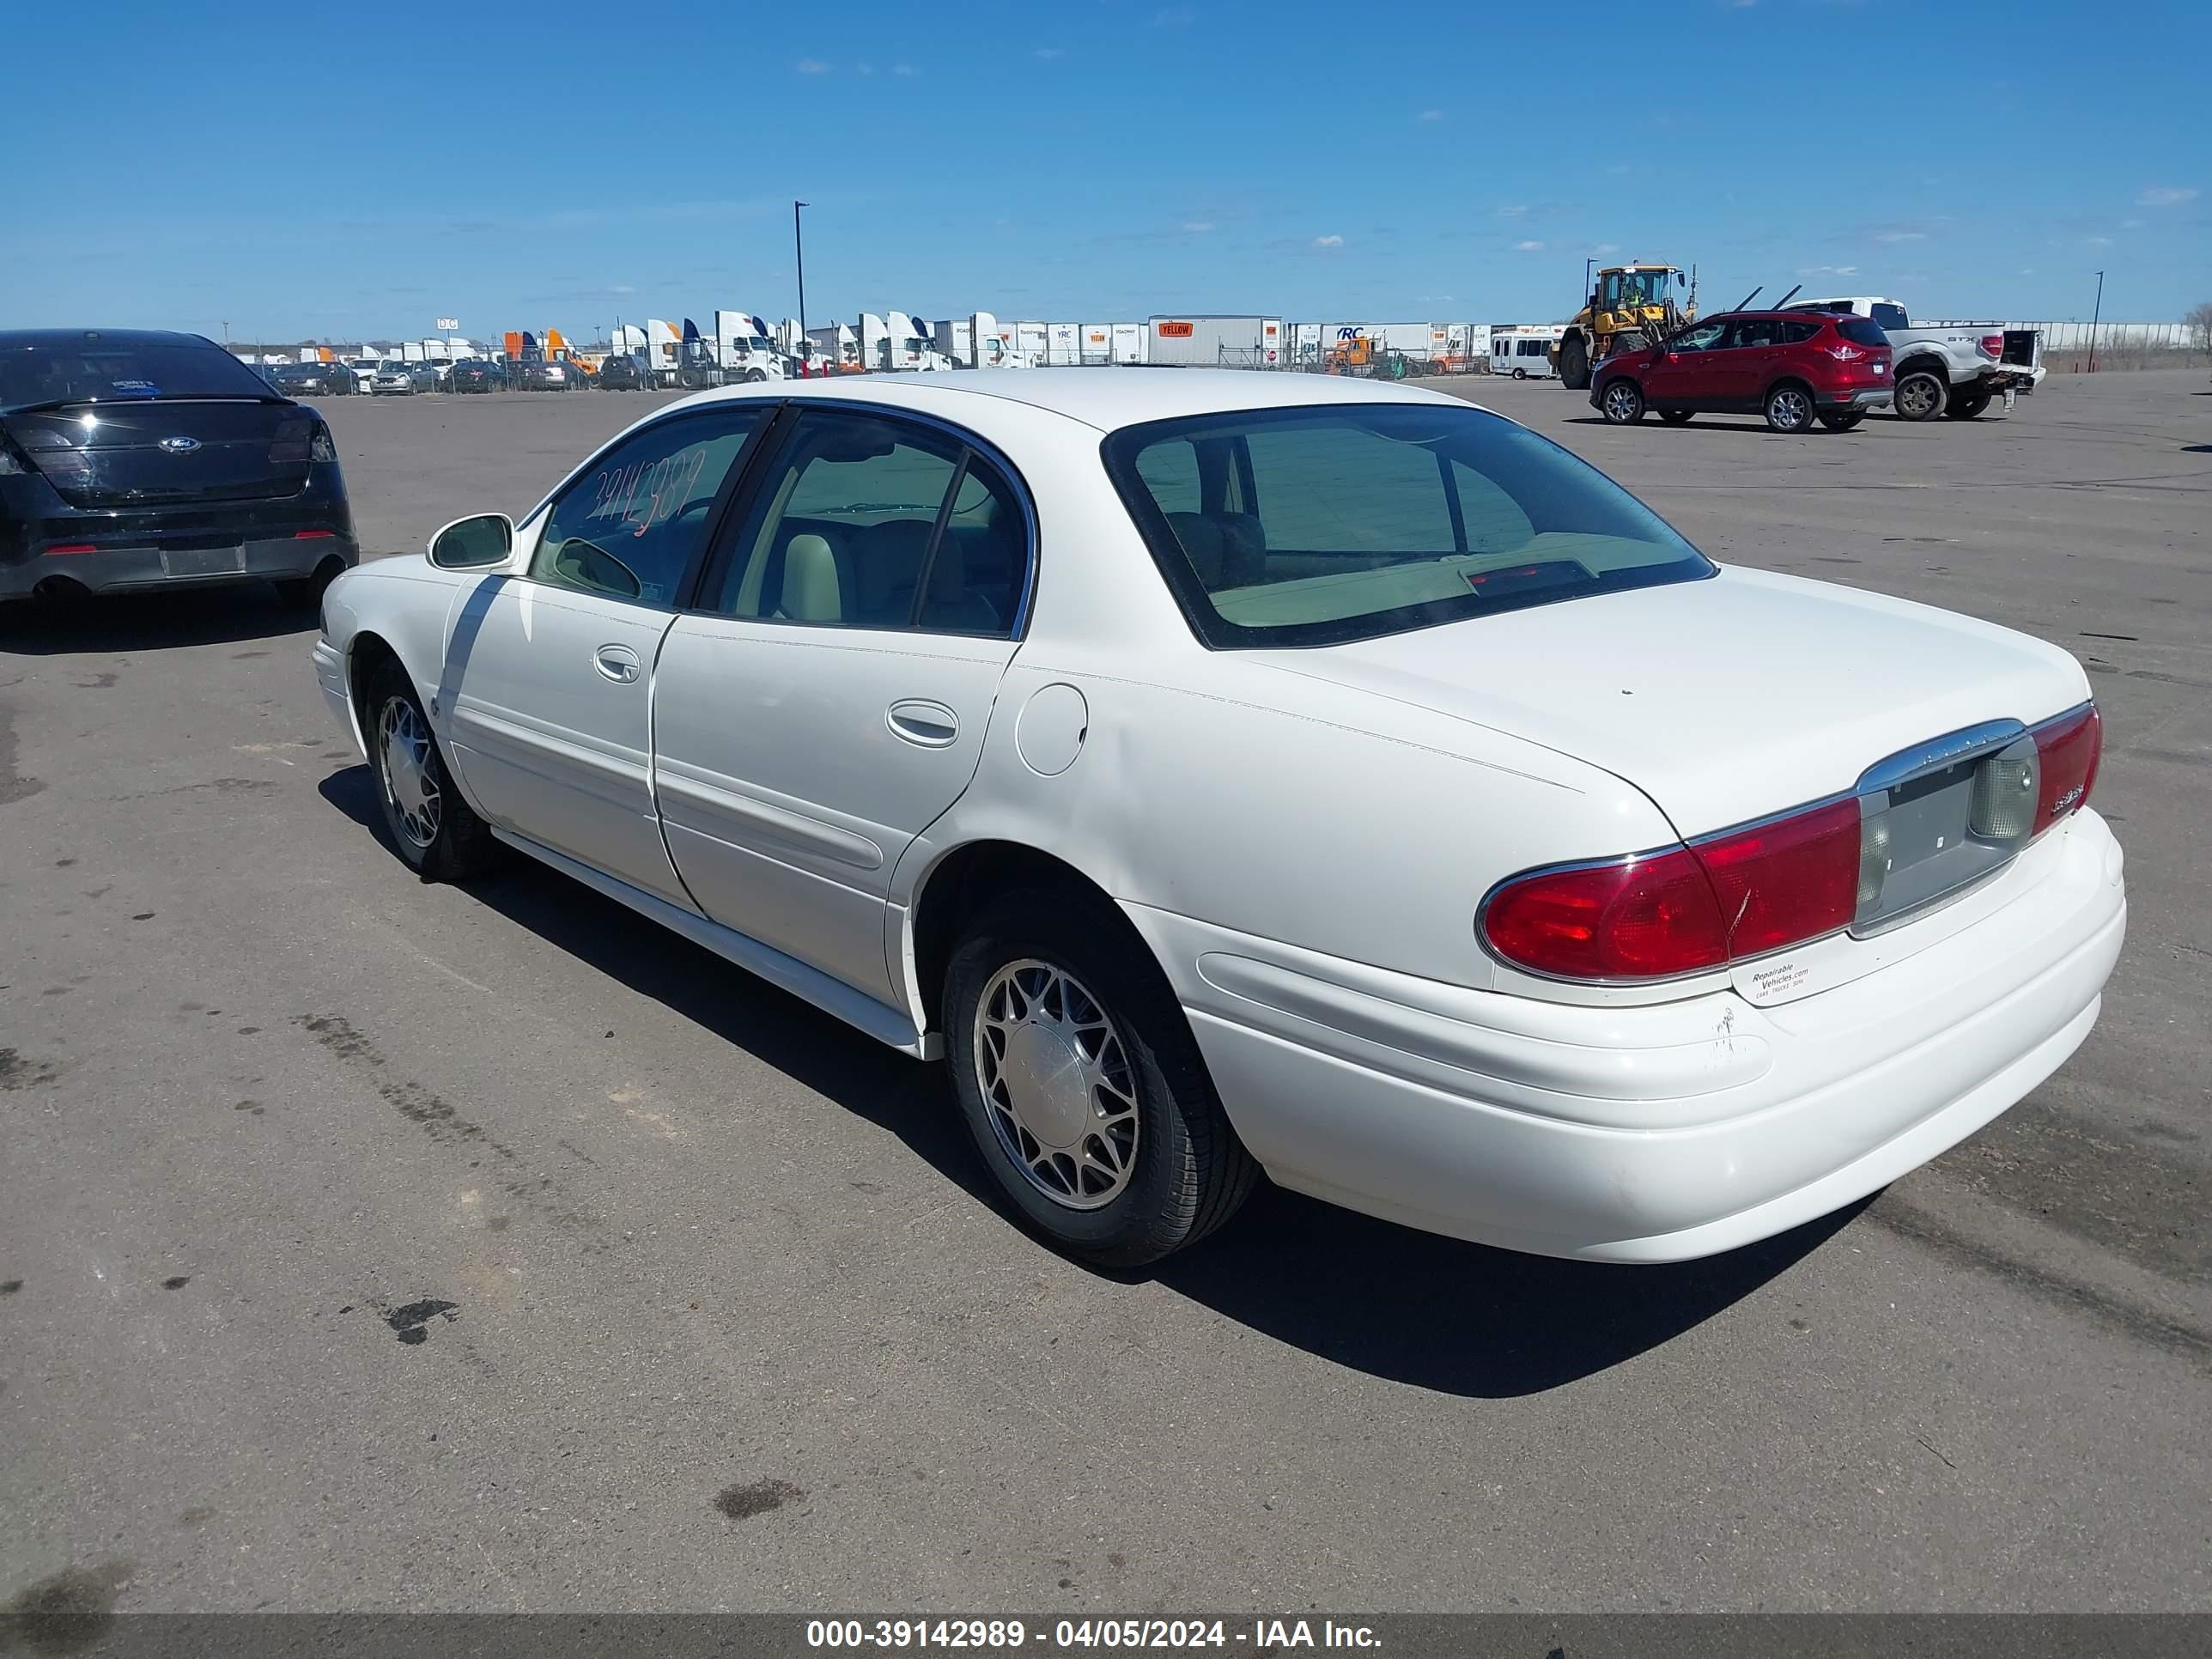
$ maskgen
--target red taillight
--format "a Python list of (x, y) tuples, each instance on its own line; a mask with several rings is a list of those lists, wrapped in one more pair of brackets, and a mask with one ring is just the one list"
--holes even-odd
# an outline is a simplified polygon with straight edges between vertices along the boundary
[(1836, 361), (1847, 362), (1862, 360), (1869, 355), (1867, 351), (1847, 343), (1839, 342), (1825, 349)]
[(326, 529), (312, 529), (295, 532), (295, 539), (332, 538), (335, 535), (335, 532)]
[(1983, 336), (1978, 342), (1980, 351), (1994, 358), (2001, 357), (2004, 342), (2003, 336), (2000, 333)]
[(49, 556), (90, 555), (98, 550), (94, 544), (67, 544), (49, 546), (46, 550)]
[(1701, 844), (1693, 849), (1711, 880), (1723, 914), (1730, 920), (1729, 955), (1740, 959), (1838, 930), (1850, 923), (1856, 906), (1859, 870), (1861, 809), (1856, 799), (1835, 803)]
[(1549, 976), (1592, 980), (1653, 980), (1705, 970), (1838, 931), (1851, 922), (1857, 900), (1861, 810), (1851, 799), (1668, 852), (1594, 867), (1536, 872), (1499, 887), (1484, 908), (1480, 927), (1492, 950), (1510, 963)]
[(1574, 979), (1642, 979), (1669, 976), (1720, 965), (1727, 960), (1726, 930), (1710, 883), (1688, 848), (1594, 867), (1534, 872), (1498, 889), (1484, 909), (1481, 926), (1492, 948), (1508, 961), (1542, 975)]
[(2034, 730), (2040, 781), (2038, 805), (2032, 834), (2038, 835), (2087, 802), (2094, 783), (2101, 757), (2101, 719), (2093, 702)]

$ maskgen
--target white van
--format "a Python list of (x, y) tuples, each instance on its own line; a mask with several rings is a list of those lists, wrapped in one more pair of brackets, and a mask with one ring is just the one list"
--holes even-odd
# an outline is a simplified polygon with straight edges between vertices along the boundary
[(1533, 378), (1557, 378), (1552, 351), (1564, 332), (1564, 325), (1495, 326), (1491, 331), (1491, 373), (1519, 380)]

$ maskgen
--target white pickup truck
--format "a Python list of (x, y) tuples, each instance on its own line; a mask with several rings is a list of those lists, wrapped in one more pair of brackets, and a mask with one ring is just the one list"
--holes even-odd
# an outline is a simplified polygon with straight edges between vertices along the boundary
[(1893, 411), (1901, 420), (1927, 421), (1945, 414), (1955, 419), (1974, 419), (1997, 397), (2009, 411), (2018, 395), (2032, 394), (2046, 374), (2040, 362), (2040, 331), (1979, 325), (1915, 326), (1901, 302), (1873, 295), (1795, 301), (1785, 308), (1794, 311), (1845, 313), (1869, 319), (1885, 332), (1893, 352)]

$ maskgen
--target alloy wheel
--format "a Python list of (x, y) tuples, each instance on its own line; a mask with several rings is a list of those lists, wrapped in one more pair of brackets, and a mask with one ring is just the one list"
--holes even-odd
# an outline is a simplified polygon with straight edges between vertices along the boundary
[(384, 791), (393, 817), (408, 840), (419, 849), (428, 850), (437, 840), (442, 811), (442, 794), (433, 768), (430, 736), (411, 702), (394, 696), (386, 700), (379, 719), (378, 734)]
[(1063, 969), (1032, 957), (1006, 963), (990, 977), (978, 1001), (973, 1038), (977, 1080), (998, 1145), (1040, 1192), (1066, 1208), (1093, 1211), (1109, 1204), (1126, 1189), (1135, 1170), (1139, 1121), (1135, 1076), (1116, 1026), (1094, 996)]

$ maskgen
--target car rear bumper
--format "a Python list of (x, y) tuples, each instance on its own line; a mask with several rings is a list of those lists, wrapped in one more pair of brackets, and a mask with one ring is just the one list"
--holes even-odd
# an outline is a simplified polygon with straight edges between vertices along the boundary
[(1962, 1139), (2022, 1097), (2066, 1059), (2089, 1032), (2125, 929), (2122, 854), (2100, 817), (2086, 811), (2070, 819), (2008, 901), (1960, 930), (1870, 975), (1796, 1002), (1760, 1009), (1729, 990), (1649, 1006), (1584, 1006), (1463, 989), (1313, 955), (1141, 907), (1127, 907), (1175, 982), (1227, 1112), (1249, 1149), (1279, 1184), (1421, 1229), (1541, 1255), (1625, 1262), (1678, 1261), (1739, 1247), (1826, 1214), (1881, 1188)]
[(1893, 389), (1887, 386), (1816, 394), (1816, 404), (1821, 410), (1829, 412), (1846, 410), (1864, 411), (1889, 407), (1893, 400)]
[(0, 599), (27, 597), (50, 578), (64, 578), (94, 593), (115, 594), (161, 588), (198, 587), (309, 576), (333, 557), (349, 568), (359, 562), (358, 546), (349, 534), (317, 530), (306, 534), (290, 531), (255, 530), (228, 538), (200, 532), (169, 538), (155, 533), (99, 541), (89, 553), (42, 552), (23, 562), (0, 564)]

